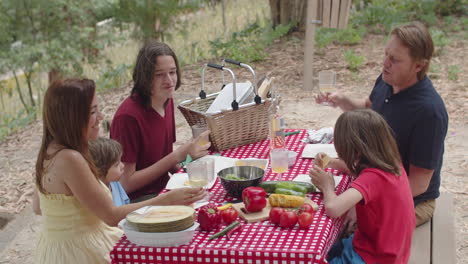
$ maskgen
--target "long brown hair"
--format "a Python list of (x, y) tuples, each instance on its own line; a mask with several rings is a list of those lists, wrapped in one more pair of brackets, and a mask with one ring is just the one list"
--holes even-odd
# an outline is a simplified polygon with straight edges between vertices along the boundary
[(335, 125), (334, 134), (334, 144), (339, 157), (344, 161), (352, 173), (358, 176), (361, 171), (366, 168), (377, 168), (396, 175), (400, 175), (401, 160), (396, 141), (394, 137), (391, 129), (382, 116), (370, 109), (358, 109), (360, 110), (347, 111), (340, 115)]
[(417, 74), (418, 80), (421, 80), (425, 77), (430, 65), (430, 61), (434, 52), (434, 46), (432, 38), (428, 30), (422, 23), (418, 22), (414, 22), (409, 24), (403, 25), (392, 30), (391, 34), (397, 37), (410, 51), (410, 55), (416, 62), (421, 63), (425, 63), (425, 66)]
[(86, 138), (88, 123), (90, 118), (92, 101), (95, 95), (95, 85), (94, 81), (86, 79), (68, 79), (64, 80), (58, 80), (52, 83), (47, 90), (44, 98), (43, 115), (43, 136), (41, 145), (36, 163), (36, 184), (42, 193), (46, 192), (43, 187), (42, 180), (44, 172), (44, 161), (53, 158), (57, 152), (51, 155), (47, 155), (47, 150), (51, 142), (54, 141), (65, 149), (70, 149), (75, 150), (81, 153), (89, 165), (93, 173), (97, 177), (96, 169), (89, 154), (88, 147), (87, 136)]
[(89, 150), (94, 162), (99, 174), (100, 178), (104, 181), (109, 170), (111, 166), (120, 160), (122, 155), (122, 147), (118, 141), (112, 139), (99, 137), (98, 139), (89, 141)]
[(151, 92), (154, 80), (156, 65), (156, 60), (158, 56), (172, 56), (176, 65), (177, 82), (175, 88), (176, 91), (181, 85), (181, 77), (179, 65), (177, 57), (171, 48), (167, 44), (153, 40), (149, 40), (140, 50), (137, 57), (133, 74), (133, 79), (134, 85), (130, 94), (137, 94), (141, 99), (145, 107), (150, 107), (151, 103)]

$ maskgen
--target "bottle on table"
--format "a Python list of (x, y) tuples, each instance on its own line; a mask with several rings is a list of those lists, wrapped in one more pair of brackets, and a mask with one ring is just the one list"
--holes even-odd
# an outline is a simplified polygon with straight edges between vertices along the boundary
[(280, 114), (279, 108), (280, 98), (278, 95), (272, 102), (269, 111), (270, 111), (269, 126), (270, 149), (285, 149), (285, 125), (284, 118)]

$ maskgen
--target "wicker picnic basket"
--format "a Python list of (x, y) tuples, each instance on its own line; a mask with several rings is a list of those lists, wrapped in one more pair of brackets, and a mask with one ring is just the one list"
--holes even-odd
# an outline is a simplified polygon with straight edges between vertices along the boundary
[[(209, 63), (204, 65), (202, 72), (202, 89), (199, 97), (192, 100), (187, 100), (180, 103), (177, 107), (182, 113), (190, 126), (200, 123), (207, 124), (208, 128), (211, 131), (210, 136), (212, 150), (219, 151), (264, 140), (268, 137), (269, 129), (268, 125), (269, 109), (271, 102), (271, 98), (259, 98), (255, 84), (253, 84), (256, 96), (254, 102), (245, 104), (238, 106), (236, 100), (234, 99), (231, 105), (231, 109), (224, 110), (217, 113), (206, 113), (207, 110), (220, 93), (214, 93), (206, 96), (204, 93), (204, 73), (207, 66), (216, 69), (229, 72), (233, 78), (234, 93), (233, 98), (236, 98), (235, 91), (236, 90), (234, 73), (229, 69), (220, 65)], [(236, 62), (241, 67), (247, 64)], [(234, 61), (225, 59), (232, 64)], [(253, 73), (250, 66), (247, 65)]]

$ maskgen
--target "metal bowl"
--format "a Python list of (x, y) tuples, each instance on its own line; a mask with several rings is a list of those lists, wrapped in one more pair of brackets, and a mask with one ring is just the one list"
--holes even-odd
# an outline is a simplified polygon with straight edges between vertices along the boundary
[(223, 187), (229, 195), (238, 199), (241, 199), (242, 195), (242, 191), (246, 188), (252, 186), (258, 186), (263, 179), (265, 174), (265, 170), (254, 166), (232, 166), (224, 169), (218, 172), (218, 176), (220, 179)]

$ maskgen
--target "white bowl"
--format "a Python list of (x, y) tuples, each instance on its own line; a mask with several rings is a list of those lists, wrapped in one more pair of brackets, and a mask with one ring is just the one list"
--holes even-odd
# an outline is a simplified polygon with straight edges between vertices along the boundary
[(192, 226), (184, 230), (176, 232), (157, 232), (159, 233), (141, 232), (137, 231), (136, 229), (127, 223), (126, 218), (120, 221), (119, 225), (123, 230), (129, 241), (135, 244), (143, 246), (154, 247), (174, 247), (190, 243), (193, 238), (195, 231), (198, 227), (199, 223), (195, 222)]

